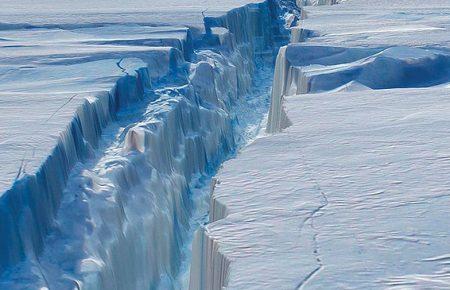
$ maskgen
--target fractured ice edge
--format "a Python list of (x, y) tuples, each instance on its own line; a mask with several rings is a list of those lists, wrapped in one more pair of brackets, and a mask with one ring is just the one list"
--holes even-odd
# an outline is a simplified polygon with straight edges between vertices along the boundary
[[(291, 1), (267, 1), (234, 9), (222, 16), (205, 18), (205, 34), (193, 35), (189, 29), (165, 27), (169, 37), (157, 31), (158, 27), (120, 26), (69, 27), (58, 32), (70, 45), (52, 46), (43, 52), (39, 46), (31, 50), (40, 64), (38, 68), (26, 65), (30, 60), (28, 44), (20, 43), (7, 29), (3, 32), (4, 50), (14, 49), (3, 69), (5, 82), (2, 95), (11, 116), (18, 117), (17, 102), (30, 101), (30, 106), (38, 112), (42, 101), (59, 91), (76, 90), (69, 98), (62, 98), (52, 105), (53, 113), (46, 116), (30, 117), (29, 122), (45, 124), (44, 130), (51, 130), (50, 136), (35, 140), (35, 147), (30, 155), (24, 156), (17, 172), (4, 176), (0, 207), (0, 289), (165, 289), (182, 287), (177, 280), (190, 230), (190, 218), (197, 205), (192, 192), (207, 178), (251, 135), (245, 127), (261, 118), (268, 102), (264, 92), (251, 89), (261, 64), (270, 61), (277, 49), (288, 36), (284, 26), (287, 19), (299, 18), (299, 11)], [(45, 37), (46, 29), (26, 30), (20, 30), (26, 42)], [(17, 74), (35, 74), (29, 84), (29, 91), (20, 88)], [(120, 33), (142, 36), (138, 39), (116, 39)], [(48, 155), (38, 145), (53, 144)], [(13, 149), (5, 145), (4, 158)], [(8, 69), (8, 65), (20, 66), (19, 70)], [(36, 155), (45, 160), (36, 164)], [(40, 57), (41, 53), (50, 53), (49, 57)], [(144, 39), (145, 29), (152, 30)], [(92, 79), (101, 81), (100, 85), (92, 83)], [(65, 130), (58, 131), (65, 120)], [(7, 134), (16, 134), (14, 127)], [(102, 91), (91, 95), (90, 90)], [(79, 89), (79, 82), (86, 84)], [(77, 43), (70, 42), (75, 36)]]

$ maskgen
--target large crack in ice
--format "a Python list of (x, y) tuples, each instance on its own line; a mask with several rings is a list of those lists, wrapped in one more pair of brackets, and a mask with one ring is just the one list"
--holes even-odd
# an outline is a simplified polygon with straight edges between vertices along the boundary
[[(246, 95), (244, 103), (239, 105), (235, 114), (241, 116), (246, 116), (239, 118), (236, 134), (237, 140), (237, 150), (230, 154), (227, 159), (235, 158), (240, 149), (252, 142), (257, 135), (261, 128), (264, 114), (267, 112), (270, 98), (270, 92), (273, 76), (273, 65), (269, 63), (259, 63), (254, 80), (254, 85), (250, 93)], [(213, 183), (213, 179), (217, 172), (216, 171), (198, 181), (193, 187), (196, 207), (191, 219), (191, 224), (189, 232), (189, 236), (183, 250), (184, 256), (180, 266), (180, 272), (176, 279), (178, 284), (183, 289), (189, 289), (189, 279), (192, 255), (192, 244), (195, 232), (200, 227), (208, 223), (209, 217), (209, 201)]]
[[(0, 275), (0, 286), (15, 289), (34, 287), (44, 289), (100, 289), (177, 289), (187, 286), (182, 277), (189, 263), (189, 240), (198, 224), (203, 222), (207, 205), (201, 200), (212, 177), (223, 161), (233, 156), (240, 147), (248, 143), (258, 133), (260, 122), (269, 105), (268, 92), (272, 78), (272, 58), (274, 50), (286, 39), (281, 10), (286, 9), (273, 1), (266, 1), (233, 10), (221, 17), (205, 17), (206, 34), (198, 42), (192, 63), (184, 60), (181, 51), (168, 47), (155, 50), (155, 54), (146, 58), (154, 72), (144, 67), (130, 73), (123, 58), (114, 63), (125, 75), (118, 79), (115, 87), (103, 97), (86, 99), (60, 145), (64, 172), (60, 176), (56, 171), (60, 168), (53, 163), (48, 167), (52, 174), (62, 179), (47, 181), (55, 194), (46, 188), (42, 190), (51, 204), (51, 213), (42, 217), (29, 210), (23, 214), (32, 222), (19, 225), (18, 235), (23, 244), (11, 244), (24, 252), (23, 257), (4, 262), (7, 270)], [(75, 158), (71, 154), (79, 147), (85, 150)], [(81, 141), (70, 139), (76, 133)]]
[[(428, 87), (437, 86), (447, 88), (450, 77), (448, 51), (438, 48), (395, 46), (338, 47), (339, 43), (321, 43), (315, 45), (291, 44), (281, 50), (277, 61), (271, 111), (268, 132), (278, 134), (261, 141), (244, 153), (239, 162), (230, 162), (219, 176), (223, 188), (216, 187), (212, 202), (212, 222), (199, 233), (197, 246), (202, 258), (197, 260), (203, 271), (191, 289), (241, 289), (235, 285), (245, 285), (249, 288), (262, 289), (273, 287), (290, 288), (295, 284), (297, 289), (342, 285), (381, 285), (368, 282), (371, 275), (386, 275), (387, 263), (392, 262), (392, 271), (412, 269), (403, 261), (397, 264), (390, 259), (395, 255), (396, 246), (386, 256), (374, 257), (390, 246), (378, 244), (383, 250), (369, 254), (363, 253), (359, 244), (357, 254), (353, 253), (352, 241), (348, 241), (347, 232), (359, 241), (354, 231), (357, 227), (367, 227), (359, 233), (374, 235), (366, 213), (377, 219), (375, 211), (387, 207), (400, 207), (388, 198), (380, 198), (378, 202), (360, 205), (361, 190), (373, 190), (388, 177), (394, 178), (403, 171), (396, 169), (386, 169), (391, 163), (382, 163), (388, 158), (403, 165), (412, 172), (418, 160), (402, 163), (397, 153), (398, 147), (415, 145), (413, 140), (426, 133), (424, 124), (434, 111), (420, 107), (427, 102), (414, 102), (410, 109), (395, 98), (408, 100), (414, 91), (405, 88), (418, 88), (419, 94), (410, 99), (425, 97)], [(378, 176), (369, 171), (359, 185), (346, 175), (342, 183), (338, 182), (341, 163), (346, 165), (346, 173), (358, 175), (359, 169), (352, 164), (361, 161), (369, 168), (380, 159), (378, 172), (385, 171), (393, 175)], [(431, 279), (439, 275), (404, 275), (385, 280), (388, 286), (414, 285), (420, 280), (431, 280), (424, 283), (435, 284)], [(426, 204), (436, 197), (421, 193), (412, 197), (400, 199), (402, 206)], [(397, 140), (384, 151), (366, 144), (374, 141), (382, 130), (384, 136)], [(395, 236), (387, 230), (375, 239), (418, 243), (416, 239)], [(365, 260), (361, 263), (365, 269), (353, 277), (353, 271), (359, 267), (360, 257), (374, 258), (376, 268), (368, 267)], [(305, 233), (296, 244), (290, 240), (284, 244), (280, 232), (297, 240), (291, 228), (299, 228), (299, 234)], [(399, 120), (385, 120), (396, 116), (395, 109), (414, 113)], [(412, 209), (408, 216), (413, 224), (428, 209), (418, 213)], [(423, 188), (415, 184), (398, 192), (391, 192), (393, 200), (412, 188)], [(415, 118), (421, 123), (418, 131), (408, 131), (416, 124), (403, 121)], [(298, 184), (291, 185), (288, 175), (296, 169)], [(407, 135), (412, 134), (411, 140), (399, 140), (389, 134)], [(291, 123), (283, 107), (284, 96), (288, 102), (287, 112), (296, 123)], [(366, 238), (364, 247), (367, 252), (372, 250), (372, 241)], [(286, 258), (282, 254), (297, 246), (298, 251)], [(272, 165), (269, 169), (258, 163), (258, 157)], [(282, 274), (291, 270), (293, 264), (296, 272), (287, 278)], [(310, 101), (317, 96), (301, 96), (310, 93), (321, 93), (316, 101)], [(438, 181), (434, 187), (437, 192), (445, 190)], [(385, 228), (390, 228), (392, 219), (382, 221)], [(298, 200), (298, 212), (289, 207)], [(405, 90), (392, 98), (386, 97), (396, 93), (396, 89)], [(348, 91), (365, 91), (360, 94), (344, 93)], [(377, 102), (367, 101), (373, 97), (382, 99)], [(344, 212), (349, 208), (364, 212)], [(280, 180), (278, 173), (283, 172), (285, 180)], [(275, 200), (286, 200), (281, 207)], [(339, 214), (344, 221), (332, 219)], [(429, 221), (424, 221), (424, 230), (429, 226)], [(437, 126), (439, 116), (430, 127)], [(444, 90), (429, 93), (446, 94)], [(288, 221), (295, 216), (294, 226)], [(298, 194), (297, 200), (287, 198)], [(420, 158), (430, 158), (420, 152)], [(255, 176), (255, 182), (246, 182)], [(346, 263), (348, 257), (355, 263)], [(409, 264), (417, 264), (411, 258)], [(310, 189), (310, 180), (315, 186)], [(329, 244), (343, 247), (338, 249)], [(395, 218), (405, 218), (399, 214)], [(445, 145), (439, 149), (445, 151)], [(301, 34), (294, 38), (301, 39)]]

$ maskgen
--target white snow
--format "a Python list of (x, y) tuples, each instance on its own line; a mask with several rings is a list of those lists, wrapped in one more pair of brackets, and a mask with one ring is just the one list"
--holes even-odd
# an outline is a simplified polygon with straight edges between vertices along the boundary
[(187, 26), (202, 30), (204, 29), (202, 11), (205, 16), (220, 17), (233, 9), (238, 8), (250, 3), (260, 3), (264, 0), (226, 0), (222, 1), (198, 0), (185, 0), (181, 2), (176, 0), (112, 0), (96, 0), (95, 3), (89, 0), (80, 0), (76, 1), (66, 0), (43, 0), (39, 1), (29, 0), (2, 0), (0, 14), (0, 27), (22, 27), (27, 25), (57, 27), (85, 26), (94, 27), (104, 24), (141, 24)]
[[(213, 195), (211, 215), (213, 222), (207, 225), (204, 236), (198, 235), (196, 243), (203, 247), (204, 289), (218, 289), (207, 285), (220, 274), (228, 289), (294, 289), (302, 285), (306, 289), (375, 289), (406, 286), (413, 289), (447, 288), (450, 284), (446, 260), (436, 257), (448, 254), (449, 233), (448, 210), (450, 185), (446, 180), (450, 166), (448, 159), (450, 92), (446, 89), (406, 89), (305, 95), (286, 97), (287, 114), (293, 124), (281, 133), (260, 138), (243, 150), (237, 159), (228, 161), (218, 175)], [(207, 275), (214, 270), (215, 276)]]

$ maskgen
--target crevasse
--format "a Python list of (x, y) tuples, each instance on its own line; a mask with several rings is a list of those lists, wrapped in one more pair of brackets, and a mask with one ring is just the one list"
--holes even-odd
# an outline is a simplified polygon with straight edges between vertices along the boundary
[[(230, 274), (230, 269), (232, 261), (221, 251), (219, 241), (215, 239), (214, 234), (208, 232), (208, 226), (202, 226), (196, 231), (193, 243), (193, 255), (191, 267), (189, 289), (191, 290), (204, 289), (223, 289), (227, 287)], [(283, 108), (283, 96), (292, 91), (301, 91), (306, 90), (307, 82), (300, 70), (291, 64), (286, 56), (287, 52), (288, 46), (282, 46), (277, 55), (274, 69), (273, 84), (271, 92), (271, 98), (266, 130), (267, 133), (275, 133), (287, 127), (291, 124)], [(297, 22), (307, 17), (302, 9), (296, 13), (287, 16), (286, 21), (289, 25), (289, 38), (291, 43), (296, 43), (304, 41), (306, 37), (311, 36), (312, 31), (306, 30), (301, 27)], [(225, 218), (228, 214), (227, 205), (222, 203), (212, 195), (210, 201), (209, 222), (213, 223)], [(300, 7), (308, 5), (330, 5), (337, 4), (338, 1), (330, 0), (332, 1), (296, 1), (296, 7)], [(213, 195), (216, 182), (221, 181), (213, 180), (211, 190)], [(308, 59), (308, 55), (303, 57)]]
[(257, 4), (251, 4), (231, 11), (222, 17), (205, 17), (206, 34), (197, 39), (188, 39), (184, 47), (190, 48), (190, 42), (195, 40), (196, 52), (186, 61), (187, 51), (174, 48), (161, 49), (146, 60), (149, 65), (119, 79), (110, 92), (85, 101), (57, 141), (57, 145), (37, 172), (17, 180), (11, 189), (0, 197), (0, 274), (0, 285), (9, 289), (165, 289), (181, 287), (176, 282), (190, 225), (189, 220), (195, 207), (192, 196), (192, 187), (201, 179), (212, 174), (224, 160), (233, 153), (240, 138), (239, 124), (244, 122), (238, 108), (247, 105), (244, 96), (250, 92), (254, 79), (257, 62), (270, 60), (275, 50), (288, 36), (283, 26), (286, 16), (299, 15), (291, 1), (267, 1)]

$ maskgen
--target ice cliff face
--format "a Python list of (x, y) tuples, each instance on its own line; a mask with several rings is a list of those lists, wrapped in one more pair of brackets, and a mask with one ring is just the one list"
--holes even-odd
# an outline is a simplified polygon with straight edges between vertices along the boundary
[(153, 289), (159, 287), (163, 289), (178, 287), (174, 281), (179, 271), (182, 247), (186, 241), (191, 213), (195, 207), (190, 190), (202, 176), (208, 176), (235, 150), (237, 142), (235, 128), (243, 116), (237, 115), (236, 109), (252, 86), (257, 61), (270, 58), (278, 44), (287, 37), (283, 27), (284, 15), (299, 13), (290, 7), (272, 0), (235, 9), (223, 16), (204, 18), (206, 33), (194, 39), (189, 33), (183, 41), (174, 43), (171, 47), (156, 47), (151, 54), (142, 53), (143, 66), (127, 70), (122, 59), (116, 65), (127, 74), (117, 80), (109, 92), (85, 99), (57, 141), (57, 145), (36, 172), (22, 176), (20, 171), (13, 186), (2, 194), (0, 202), (0, 257), (1, 289)]
[(446, 52), (424, 50), (410, 47), (374, 48), (354, 48), (307, 46), (291, 44), (280, 49), (275, 70), (275, 77), (272, 95), (272, 100), (267, 131), (273, 133), (289, 126), (289, 122), (282, 106), (282, 98), (286, 96), (335, 90), (340, 91), (375, 89), (383, 89), (413, 87), (428, 87), (448, 82), (450, 78), (450, 57)]

